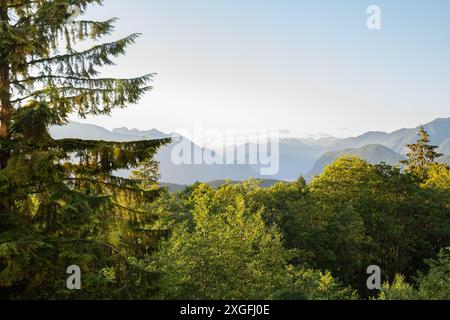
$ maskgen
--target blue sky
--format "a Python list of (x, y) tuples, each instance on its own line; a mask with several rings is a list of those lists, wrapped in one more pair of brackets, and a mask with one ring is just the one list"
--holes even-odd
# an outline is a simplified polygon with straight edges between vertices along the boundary
[[(112, 117), (88, 118), (85, 122), (97, 124), (108, 128), (121, 127), (144, 129), (157, 128), (167, 131), (175, 131), (181, 128), (192, 128), (195, 122), (201, 121), (206, 128), (225, 129), (276, 129), (291, 130), (294, 136), (326, 134), (340, 136), (350, 136), (372, 130), (391, 131), (403, 127), (413, 127), (440, 117), (450, 117), (450, 1), (444, 0), (291, 0), (105, 0), (103, 7), (96, 7), (89, 11), (88, 17), (103, 19), (115, 16), (121, 19), (111, 40), (133, 32), (143, 33), (137, 44), (130, 48), (126, 57), (118, 59), (116, 67), (105, 70), (105, 74), (117, 76), (134, 76), (144, 73), (158, 72), (154, 91), (146, 96), (139, 105), (114, 112)], [(368, 5), (377, 5), (381, 8), (382, 30), (368, 30), (366, 26)]]

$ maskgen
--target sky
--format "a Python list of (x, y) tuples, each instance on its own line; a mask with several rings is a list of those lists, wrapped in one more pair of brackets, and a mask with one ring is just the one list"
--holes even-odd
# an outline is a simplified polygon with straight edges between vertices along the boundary
[[(231, 130), (283, 130), (296, 137), (330, 135), (340, 137), (354, 136), (369, 131), (392, 131), (405, 127), (415, 127), (438, 118), (450, 117), (450, 0), (191, 0), (105, 0), (103, 6), (90, 9), (86, 17), (96, 19), (119, 18), (115, 33), (104, 40), (117, 39), (133, 32), (143, 33), (137, 43), (129, 48), (127, 55), (116, 60), (117, 66), (105, 69), (104, 76), (130, 77), (156, 72), (153, 91), (145, 96), (138, 105), (113, 112), (111, 117), (98, 117), (82, 120), (72, 115), (73, 120), (100, 125), (108, 129), (123, 127), (145, 130), (156, 128), (166, 132), (193, 130), (195, 123), (201, 123), (204, 129)], [(369, 5), (378, 5), (381, 10), (381, 30), (368, 30), (366, 22), (369, 17), (366, 11)]]

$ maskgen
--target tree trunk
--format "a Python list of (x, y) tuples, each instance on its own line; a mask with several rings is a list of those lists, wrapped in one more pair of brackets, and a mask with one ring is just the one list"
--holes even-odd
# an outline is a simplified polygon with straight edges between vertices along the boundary
[[(0, 142), (8, 142), (10, 139), (10, 121), (12, 113), (12, 107), (10, 99), (10, 93), (9, 64), (7, 60), (7, 53), (5, 48), (1, 48), (0, 53)], [(8, 9), (8, 0), (0, 0), (0, 32), (4, 32), (4, 29), (8, 27), (9, 22)], [(10, 157), (10, 152), (4, 148), (4, 145), (0, 144), (0, 170), (5, 169), (7, 166), (8, 161)], [(2, 216), (9, 213), (11, 207), (8, 199), (0, 199), (0, 216)], [(3, 218), (0, 221), (0, 229), (2, 228)]]
[[(12, 112), (9, 96), (9, 72), (8, 67), (0, 66), (0, 100), (1, 108), (0, 117), (1, 121), (0, 128), (0, 139), (7, 142), (10, 138), (10, 120)], [(5, 170), (9, 157), (9, 152), (5, 150), (1, 150), (0, 155), (0, 168)]]
[[(12, 108), (10, 100), (10, 90), (9, 67), (8, 63), (5, 58), (6, 52), (0, 52), (0, 108), (1, 106), (0, 115), (0, 139), (4, 141), (10, 140), (10, 121), (12, 113)], [(9, 22), (7, 0), (1, 0), (0, 5), (0, 21), (1, 23), (0, 28), (2, 29), (6, 27)], [(5, 169), (10, 155), (8, 151), (0, 149), (0, 169)]]

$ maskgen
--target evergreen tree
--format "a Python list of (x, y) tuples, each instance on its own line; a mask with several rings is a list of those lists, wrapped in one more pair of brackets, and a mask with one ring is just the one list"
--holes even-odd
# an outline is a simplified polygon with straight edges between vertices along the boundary
[(402, 162), (402, 164), (406, 165), (406, 171), (412, 174), (417, 177), (423, 181), (427, 179), (428, 175), (428, 171), (430, 164), (434, 164), (438, 158), (443, 155), (436, 152), (437, 146), (430, 145), (430, 137), (424, 127), (419, 127), (419, 138), (415, 144), (407, 145), (408, 151), (407, 155), (408, 159)]
[[(153, 200), (160, 192), (160, 188), (142, 188), (140, 179), (125, 179), (113, 175), (118, 170), (134, 168), (151, 159), (159, 147), (169, 140), (125, 142), (87, 141), (75, 139), (53, 140), (48, 131), (48, 127), (67, 123), (69, 114), (76, 112), (82, 117), (90, 115), (109, 115), (113, 109), (136, 103), (151, 87), (152, 74), (129, 79), (100, 78), (100, 67), (114, 65), (112, 58), (124, 54), (126, 47), (137, 39), (138, 33), (113, 42), (97, 44), (81, 51), (78, 44), (83, 41), (97, 41), (112, 32), (115, 20), (68, 22), (70, 7), (77, 6), (83, 15), (89, 5), (102, 5), (102, 0), (0, 0), (0, 104), (1, 108), (0, 127), (0, 291), (11, 297), (33, 297), (52, 298), (75, 294), (62, 291), (67, 265), (78, 264), (86, 276), (84, 294), (90, 294), (89, 284), (93, 284), (91, 294), (99, 289), (98, 278), (106, 279), (105, 274), (115, 274), (113, 282), (121, 282), (119, 296), (130, 295), (127, 277), (128, 261), (119, 248), (121, 239), (117, 234), (122, 227), (143, 213), (135, 208), (136, 203)], [(107, 284), (104, 291), (113, 294)], [(104, 272), (112, 267), (114, 272)]]

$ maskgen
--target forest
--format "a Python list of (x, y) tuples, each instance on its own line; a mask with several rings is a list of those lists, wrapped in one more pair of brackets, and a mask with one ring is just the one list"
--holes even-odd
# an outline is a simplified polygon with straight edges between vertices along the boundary
[[(444, 300), (450, 299), (450, 167), (437, 161), (440, 156), (423, 127), (418, 133), (417, 143), (406, 146), (409, 151), (403, 168), (384, 164), (374, 165), (353, 156), (342, 156), (308, 184), (301, 176), (296, 182), (281, 182), (271, 187), (262, 187), (256, 179), (237, 184), (228, 183), (215, 188), (199, 182), (173, 194), (158, 184), (158, 163), (153, 159), (159, 148), (169, 143), (170, 139), (128, 142), (94, 141), (75, 139), (54, 140), (49, 133), (49, 127), (67, 123), (69, 114), (76, 113), (81, 117), (111, 114), (112, 110), (137, 103), (144, 94), (151, 91), (154, 74), (129, 79), (101, 78), (101, 67), (114, 65), (113, 59), (125, 54), (126, 48), (137, 40), (140, 34), (133, 34), (114, 42), (99, 43), (102, 38), (113, 33), (115, 20), (67, 22), (69, 5), (77, 5), (83, 14), (90, 5), (102, 4), (101, 0), (0, 0), (0, 100), (1, 104), (0, 147), (0, 299), (76, 300), (121, 299), (146, 300)], [(70, 290), (66, 285), (68, 266), (80, 267), (82, 278), (81, 290)], [(383, 282), (380, 290), (369, 290), (367, 268), (374, 265), (380, 267)], [(132, 177), (119, 177), (114, 173), (123, 169), (133, 169)], [(87, 49), (79, 46), (81, 42), (96, 43)]]

